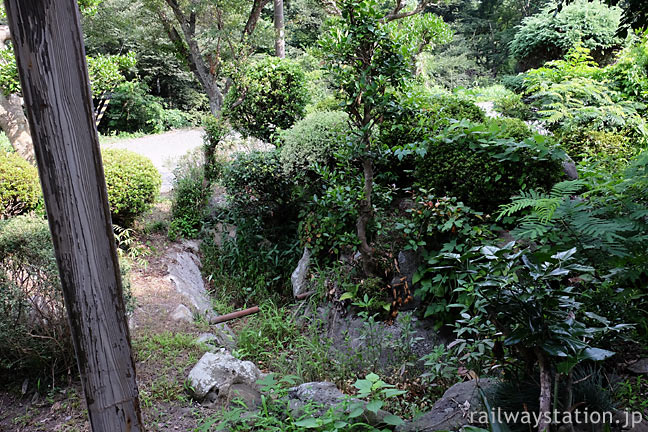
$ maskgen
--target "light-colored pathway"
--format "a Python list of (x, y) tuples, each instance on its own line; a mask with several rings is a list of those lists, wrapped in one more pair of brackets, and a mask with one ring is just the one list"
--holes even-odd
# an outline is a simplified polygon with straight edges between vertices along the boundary
[(190, 151), (202, 146), (203, 142), (202, 136), (204, 131), (200, 128), (188, 129), (175, 130), (161, 134), (145, 136), (140, 138), (128, 139), (102, 145), (103, 148), (118, 148), (127, 149), (147, 157), (151, 160), (162, 176), (162, 182), (161, 193), (165, 193), (170, 191), (172, 187), (174, 178), (173, 171), (177, 166), (179, 159)]

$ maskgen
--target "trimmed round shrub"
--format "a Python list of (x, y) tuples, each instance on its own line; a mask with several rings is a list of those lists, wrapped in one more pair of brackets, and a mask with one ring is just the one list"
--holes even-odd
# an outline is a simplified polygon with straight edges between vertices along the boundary
[(328, 165), (333, 161), (335, 152), (344, 142), (350, 131), (348, 123), (348, 116), (345, 112), (337, 111), (323, 111), (310, 114), (287, 130), (281, 132), (280, 136), (282, 144), (279, 159), (285, 174), (291, 176), (301, 173), (305, 170), (312, 170), (315, 164)]
[(235, 217), (241, 221), (245, 220), (259, 227), (273, 227), (280, 231), (282, 226), (295, 221), (298, 209), (293, 205), (292, 182), (283, 173), (277, 151), (257, 151), (249, 153), (240, 153), (230, 164), (225, 167), (223, 174), (223, 182), (231, 203), (230, 208)]
[(11, 153), (0, 152), (0, 219), (4, 219), (33, 210), (37, 207), (41, 194), (41, 189), (39, 181), (37, 169), (17, 154)]
[(566, 134), (561, 135), (561, 145), (573, 160), (578, 161), (585, 157), (595, 157), (598, 159), (613, 159), (619, 161), (629, 161), (638, 151), (637, 147), (633, 145), (632, 140), (627, 136), (621, 133), (606, 131), (582, 130)]
[(537, 68), (547, 61), (561, 59), (573, 46), (580, 45), (592, 51), (594, 58), (599, 62), (604, 61), (614, 48), (620, 45), (621, 40), (616, 34), (620, 22), (621, 10), (618, 6), (610, 7), (601, 2), (591, 2), (587, 0), (577, 0), (562, 8), (559, 12), (555, 13), (555, 4), (551, 3), (536, 15), (524, 19), (510, 45), (512, 55), (518, 59), (523, 69)]
[(525, 122), (516, 118), (498, 117), (500, 118), (493, 118), (486, 120), (485, 124), (500, 138), (512, 139), (516, 141), (521, 141), (533, 135), (533, 133)]
[[(429, 145), (425, 157), (420, 160), (415, 170), (415, 179), (423, 189), (432, 189), (437, 196), (452, 196), (475, 210), (491, 213), (502, 204), (509, 202), (509, 198), (523, 189), (539, 189), (548, 190), (559, 180), (562, 173), (560, 161), (549, 158), (534, 157), (532, 149), (517, 150), (515, 157), (502, 160), (494, 157), (507, 151), (501, 140), (506, 136), (507, 130), (487, 129), (481, 134), (459, 134), (452, 140), (434, 140)], [(489, 148), (484, 148), (485, 143), (489, 144)]]
[(227, 95), (225, 102), (225, 113), (234, 128), (243, 133), (268, 141), (278, 129), (288, 129), (298, 120), (303, 117), (309, 99), (307, 89), (305, 75), (301, 67), (292, 61), (273, 57), (268, 57), (249, 66), (242, 80)]
[[(23, 215), (0, 222), (0, 347), (0, 373), (7, 370), (17, 371), (34, 376), (50, 376), (72, 370), (76, 370), (74, 350), (71, 339), (67, 315), (64, 304), (59, 275), (47, 220), (31, 216)], [(120, 266), (126, 305), (129, 309), (131, 300), (128, 263), (122, 260)]]
[(126, 227), (131, 225), (135, 218), (148, 209), (158, 196), (161, 184), (161, 176), (150, 159), (130, 151), (122, 149), (103, 149), (102, 154), (109, 201), (113, 222)]

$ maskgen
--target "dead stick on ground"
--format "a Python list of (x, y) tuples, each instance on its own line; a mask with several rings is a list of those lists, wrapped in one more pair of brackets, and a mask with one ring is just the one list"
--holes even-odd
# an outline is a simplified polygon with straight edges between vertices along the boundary
[(216, 324), (228, 321), (246, 316), (251, 314), (258, 313), (260, 309), (259, 309), (258, 305), (250, 308), (215, 317), (210, 320), (210, 324)]

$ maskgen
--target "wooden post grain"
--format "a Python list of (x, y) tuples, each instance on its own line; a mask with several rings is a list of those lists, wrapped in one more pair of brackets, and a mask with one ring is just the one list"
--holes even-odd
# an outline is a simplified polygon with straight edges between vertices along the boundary
[(36, 158), (75, 348), (92, 430), (98, 432), (143, 431), (134, 366), (122, 294), (122, 287), (111, 221), (98, 138), (93, 116), (93, 109), (77, 0), (5, 0), (5, 4), (35, 149)]

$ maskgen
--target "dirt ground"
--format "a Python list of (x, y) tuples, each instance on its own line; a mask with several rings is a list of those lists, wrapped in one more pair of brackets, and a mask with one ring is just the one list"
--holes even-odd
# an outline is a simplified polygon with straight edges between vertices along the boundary
[[(144, 423), (149, 431), (194, 431), (202, 420), (214, 412), (198, 405), (189, 399), (184, 384), (188, 372), (203, 353), (203, 349), (193, 342), (198, 335), (209, 330), (208, 324), (199, 322), (193, 324), (171, 320), (170, 313), (183, 301), (172, 281), (168, 279), (166, 251), (178, 246), (168, 240), (163, 230), (151, 232), (140, 240), (149, 254), (145, 258), (147, 265), (133, 263), (131, 274), (131, 285), (136, 304), (131, 320), (131, 333)], [(19, 431), (77, 432), (90, 430), (79, 378), (70, 377), (66, 380), (55, 382), (54, 387), (38, 388), (39, 383), (28, 382), (24, 393), (20, 380), (5, 389), (0, 389), (0, 432)], [(168, 217), (169, 206), (167, 201), (157, 205), (144, 224), (150, 226), (161, 226)], [(146, 231), (146, 225), (140, 228)]]

